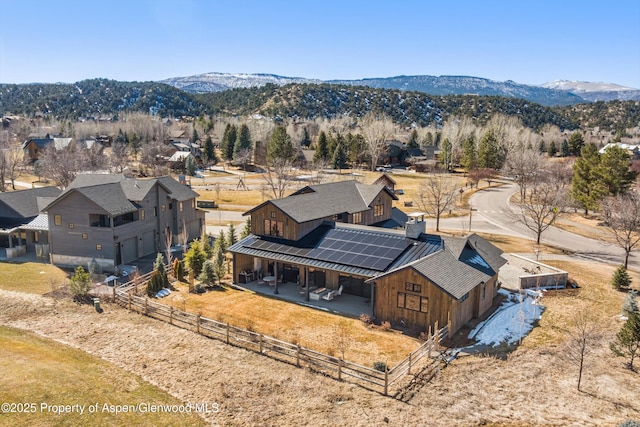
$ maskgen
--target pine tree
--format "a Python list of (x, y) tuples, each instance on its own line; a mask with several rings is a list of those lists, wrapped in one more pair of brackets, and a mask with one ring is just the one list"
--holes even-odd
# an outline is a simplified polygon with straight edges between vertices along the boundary
[(408, 150), (419, 149), (418, 137), (418, 133), (416, 129), (413, 129), (409, 137), (408, 144), (407, 142), (406, 149)]
[(339, 140), (332, 157), (332, 168), (340, 170), (346, 168), (347, 164), (347, 155), (345, 149), (343, 140)]
[(551, 141), (547, 148), (547, 153), (549, 157), (555, 157), (558, 151), (555, 141)]
[(477, 164), (480, 169), (492, 169), (496, 170), (501, 168), (502, 164), (500, 149), (498, 145), (498, 141), (494, 131), (491, 127), (483, 136), (478, 145), (478, 155)]
[(462, 152), (462, 157), (460, 161), (462, 167), (468, 172), (477, 168), (477, 156), (475, 140), (474, 136), (470, 135), (463, 143)]
[(218, 247), (214, 255), (213, 264), (214, 270), (214, 274), (218, 281), (220, 285), (222, 280), (226, 274), (227, 270), (225, 262), (225, 256), (223, 251)]
[(310, 136), (308, 132), (306, 125), (303, 129), (303, 135), (300, 142), (300, 145), (304, 147), (308, 147), (311, 145), (311, 141)]
[(75, 272), (70, 281), (69, 290), (73, 296), (75, 301), (81, 301), (86, 298), (88, 294), (91, 289), (91, 283), (89, 273), (81, 266), (76, 266)]
[(245, 224), (241, 232), (240, 237), (242, 240), (251, 234), (251, 218), (249, 215), (246, 220)]
[(204, 144), (203, 151), (203, 156), (205, 164), (209, 165), (216, 164), (218, 161), (214, 146), (211, 137), (207, 136)]
[(227, 242), (229, 246), (231, 246), (237, 242), (236, 230), (233, 224), (229, 224), (228, 228), (227, 237)]
[(227, 239), (223, 230), (220, 230), (219, 234), (215, 241), (214, 246), (214, 251), (216, 248), (220, 248), (225, 253), (228, 247), (228, 243)]
[(441, 160), (443, 164), (445, 170), (447, 171), (451, 170), (452, 166), (452, 145), (449, 139), (445, 138), (441, 146)]
[(234, 149), (234, 145), (237, 138), (237, 129), (235, 125), (227, 124), (224, 131), (223, 136), (221, 143), (221, 147), (222, 155), (223, 159), (228, 160), (232, 160), (233, 156)]
[(629, 315), (622, 328), (617, 334), (615, 340), (609, 345), (612, 352), (618, 356), (630, 358), (627, 365), (631, 370), (634, 370), (633, 361), (640, 351), (640, 314), (634, 314)]
[(196, 164), (194, 158), (190, 155), (185, 158), (185, 162), (184, 167), (186, 174), (190, 176), (195, 176), (196, 172)]
[(316, 144), (315, 152), (314, 157), (314, 162), (320, 161), (324, 161), (328, 160), (329, 156), (327, 145), (327, 138), (325, 132), (321, 131), (318, 136)]
[(626, 150), (618, 146), (613, 145), (608, 147), (600, 157), (597, 173), (599, 180), (605, 187), (606, 194), (614, 196), (624, 193), (629, 189), (631, 185), (636, 179), (637, 173), (631, 169), (631, 159)]
[(600, 169), (600, 159), (597, 148), (593, 142), (584, 146), (581, 151), (581, 155), (576, 160), (573, 167), (572, 188), (572, 196), (584, 209), (586, 215), (591, 210), (596, 209), (606, 192), (599, 175)]
[(214, 249), (211, 244), (211, 236), (210, 236), (205, 233), (201, 236), (202, 248), (203, 252), (204, 252), (207, 259), (211, 259), (214, 253)]
[(576, 131), (571, 134), (568, 141), (568, 145), (571, 155), (578, 157), (585, 143), (583, 136), (580, 132)]
[(236, 138), (233, 150), (234, 159), (241, 153), (246, 150), (252, 150), (252, 143), (248, 126), (246, 124), (242, 124)]
[(199, 140), (199, 136), (197, 131), (194, 126), (193, 130), (192, 135), (190, 139), (190, 141), (192, 144), (197, 142)]
[(631, 278), (628, 273), (627, 269), (621, 264), (615, 271), (613, 276), (611, 280), (611, 284), (615, 289), (619, 290), (623, 288), (628, 288), (631, 283)]
[(539, 144), (538, 149), (540, 153), (546, 153), (547, 149), (546, 150), (546, 145), (544, 140), (540, 140)]
[(294, 158), (294, 152), (291, 137), (288, 135), (284, 126), (278, 126), (273, 131), (271, 135), (267, 151), (267, 159), (271, 164), (275, 160), (279, 159), (292, 161)]
[(215, 270), (215, 266), (214, 262), (210, 260), (206, 260), (203, 265), (201, 273), (198, 275), (198, 279), (203, 283), (208, 286), (215, 284), (216, 278)]
[(624, 316), (628, 317), (633, 314), (640, 314), (640, 312), (637, 301), (637, 296), (638, 292), (634, 290), (629, 290), (626, 297), (622, 307), (622, 312)]
[(189, 249), (185, 255), (184, 258), (185, 263), (189, 269), (193, 274), (195, 278), (201, 273), (202, 267), (206, 258), (204, 253), (201, 248), (201, 245), (199, 239), (194, 239)]
[(564, 138), (561, 144), (560, 153), (561, 158), (562, 157), (566, 157), (570, 155), (570, 150), (568, 141), (565, 139)]
[(160, 289), (164, 288), (169, 286), (169, 282), (168, 277), (166, 273), (166, 267), (164, 263), (164, 259), (162, 254), (158, 253), (154, 262), (154, 270), (159, 277)]

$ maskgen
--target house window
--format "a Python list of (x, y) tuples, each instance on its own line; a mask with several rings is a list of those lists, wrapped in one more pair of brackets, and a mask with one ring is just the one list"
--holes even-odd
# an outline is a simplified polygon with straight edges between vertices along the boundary
[(353, 214), (353, 223), (356, 224), (361, 224), (362, 222), (362, 212), (357, 212)]
[(140, 220), (144, 221), (145, 219), (145, 211), (146, 210), (142, 209), (140, 211)]
[(166, 205), (163, 204), (161, 207), (161, 211), (164, 212), (166, 211)]
[(74, 229), (74, 225), (73, 223), (69, 223), (68, 225), (69, 229)]
[(174, 203), (169, 203), (169, 210), (172, 210), (173, 204)]
[(33, 232), (33, 242), (35, 243), (39, 243), (39, 232)]
[(468, 300), (469, 294), (470, 293), (467, 293), (461, 297), (459, 301), (462, 302), (466, 300), (467, 298)]
[(426, 313), (428, 312), (428, 297), (422, 297), (418, 295), (403, 293), (405, 292), (398, 292), (397, 301), (398, 308), (402, 308), (410, 310), (415, 311)]
[(276, 218), (276, 213), (275, 211), (271, 211), (270, 213), (270, 217), (273, 219), (274, 218)]
[(196, 200), (194, 199), (192, 199), (192, 204), (191, 202), (192, 208), (194, 208), (195, 210), (196, 206)]
[(384, 215), (384, 204), (378, 204), (374, 205), (374, 217), (379, 217)]
[(266, 219), (264, 221), (264, 234), (279, 237), (283, 237), (284, 233), (283, 221), (278, 221)]
[(154, 217), (157, 217), (158, 216), (158, 212), (157, 207), (154, 207), (153, 209)]
[(88, 234), (86, 233), (82, 233), (82, 238), (83, 240), (87, 240), (88, 238)]
[(89, 216), (90, 226), (93, 227), (110, 227), (111, 225), (111, 221), (108, 215), (94, 214), (90, 214)]
[(484, 300), (486, 295), (486, 283), (484, 282), (482, 282), (481, 287), (481, 299)]
[(61, 222), (62, 222), (60, 214), (55, 214), (54, 217), (54, 224), (57, 226), (61, 226)]
[(183, 210), (183, 202), (181, 202), (183, 201), (179, 202), (179, 211), (182, 212)]
[(405, 283), (405, 290), (410, 292), (414, 292), (421, 293), (421, 285), (418, 284), (408, 283), (409, 282)]
[(102, 247), (102, 245), (100, 244), (96, 244), (96, 250), (101, 251)]

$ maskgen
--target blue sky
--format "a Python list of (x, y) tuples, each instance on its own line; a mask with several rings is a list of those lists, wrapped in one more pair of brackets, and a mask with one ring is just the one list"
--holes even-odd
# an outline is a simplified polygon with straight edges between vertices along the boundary
[(465, 75), (537, 85), (555, 79), (606, 82), (640, 89), (640, 0), (580, 1), (569, 0), (441, 1), (424, 0), (408, 1), (343, 1), (163, 0), (131, 0), (57, 1), (1, 0), (0, 5), (0, 83), (72, 82), (95, 77), (132, 81), (158, 80), (207, 72), (262, 73), (321, 79), (350, 79), (404, 75)]

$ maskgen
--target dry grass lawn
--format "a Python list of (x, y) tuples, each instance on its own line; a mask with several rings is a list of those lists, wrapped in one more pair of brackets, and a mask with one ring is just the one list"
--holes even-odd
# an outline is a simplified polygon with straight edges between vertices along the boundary
[(554, 224), (554, 226), (572, 233), (580, 235), (584, 237), (595, 239), (602, 239), (604, 240), (611, 239), (612, 235), (607, 228), (601, 225), (601, 220), (595, 216), (589, 216), (585, 217), (582, 213), (570, 213), (560, 217)]
[[(129, 413), (116, 414), (110, 410), (103, 411), (105, 405), (131, 405), (151, 403), (161, 405), (182, 405), (181, 401), (123, 369), (84, 352), (22, 330), (0, 326), (0, 402), (14, 404), (34, 403), (35, 407), (28, 407), (33, 413), (9, 412), (4, 410), (0, 411), (0, 424), (7, 426), (82, 425), (173, 425), (194, 426), (205, 425), (204, 421), (195, 414)], [(56, 414), (54, 405), (77, 405), (85, 407), (83, 414), (77, 412)], [(89, 415), (89, 405), (99, 404), (96, 412)], [(22, 409), (18, 405), (14, 410)]]
[(208, 318), (251, 330), (331, 355), (342, 356), (339, 337), (348, 337), (349, 345), (345, 348), (344, 359), (370, 367), (376, 361), (388, 362), (391, 367), (403, 359), (420, 345), (420, 341), (394, 331), (384, 331), (366, 327), (360, 320), (337, 315), (249, 292), (228, 288), (210, 291), (204, 294), (189, 294), (186, 284), (179, 284), (176, 292), (158, 302), (171, 305), (179, 309), (194, 313), (199, 313)]
[(0, 264), (0, 289), (33, 293), (41, 295), (53, 291), (66, 283), (68, 276), (66, 272), (50, 264), (37, 263), (33, 262), (25, 263), (6, 263), (4, 262)]

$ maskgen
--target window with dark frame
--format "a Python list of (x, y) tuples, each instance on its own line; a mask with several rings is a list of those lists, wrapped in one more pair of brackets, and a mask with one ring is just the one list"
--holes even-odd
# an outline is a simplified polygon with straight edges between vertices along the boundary
[(428, 297), (425, 297), (413, 294), (408, 294), (404, 292), (398, 292), (397, 300), (397, 304), (398, 308), (401, 308), (424, 313), (428, 313)]
[(384, 215), (384, 204), (378, 204), (374, 205), (374, 217), (379, 217)]
[(470, 293), (467, 293), (461, 297), (459, 301), (462, 302), (466, 300), (467, 298), (468, 300), (469, 294)]
[(405, 285), (405, 290), (411, 292), (421, 293), (421, 286), (423, 285), (406, 282)]
[(353, 222), (354, 224), (358, 224), (362, 223), (362, 212), (355, 212), (353, 215)]
[(60, 214), (55, 214), (54, 217), (54, 224), (57, 226), (61, 226), (61, 222), (62, 222)]
[(102, 245), (100, 244), (96, 244), (96, 250), (100, 251), (102, 249)]
[(74, 229), (74, 225), (73, 223), (69, 223), (68, 225), (69, 229)]

